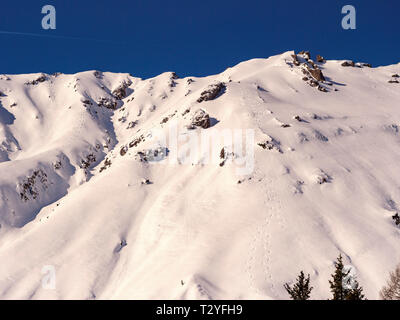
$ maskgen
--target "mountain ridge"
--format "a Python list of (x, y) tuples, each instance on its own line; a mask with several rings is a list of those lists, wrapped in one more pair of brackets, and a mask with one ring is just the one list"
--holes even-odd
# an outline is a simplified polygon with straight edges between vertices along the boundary
[[(57, 74), (1, 75), (0, 80), (0, 173), (0, 260), (0, 297), (41, 299), (146, 298), (215, 298), (287, 298), (282, 284), (292, 280), (301, 269), (310, 274), (315, 290), (311, 298), (326, 298), (329, 294), (328, 278), (337, 255), (342, 252), (347, 263), (355, 266), (368, 298), (376, 298), (387, 274), (400, 259), (397, 247), (400, 231), (391, 217), (397, 212), (400, 199), (396, 159), (399, 155), (400, 113), (396, 108), (400, 102), (399, 64), (375, 68), (342, 60), (312, 61), (306, 53), (288, 52), (265, 59), (251, 59), (213, 76), (179, 78), (171, 71), (145, 80), (122, 73), (89, 71), (71, 75)], [(241, 152), (221, 138), (213, 141), (214, 153), (188, 155), (184, 152), (202, 143), (203, 133), (239, 130), (244, 145), (251, 140), (246, 132), (253, 133), (254, 141), (249, 152)], [(47, 265), (55, 266), (57, 283), (55, 290), (46, 290), (42, 285), (42, 268)], [(249, 165), (250, 171), (236, 169)], [(180, 144), (174, 147), (173, 138)]]

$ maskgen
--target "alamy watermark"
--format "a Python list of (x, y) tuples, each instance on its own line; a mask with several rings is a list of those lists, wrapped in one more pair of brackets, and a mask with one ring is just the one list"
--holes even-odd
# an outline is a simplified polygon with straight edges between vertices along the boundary
[(207, 165), (209, 164), (222, 166), (235, 165), (236, 174), (241, 176), (250, 174), (254, 171), (255, 133), (254, 129), (220, 129), (210, 128), (206, 130), (179, 130), (177, 121), (169, 121), (168, 130), (154, 129), (147, 135), (147, 139), (151, 139), (151, 147), (145, 150), (138, 152), (138, 156), (143, 160), (149, 163), (167, 163), (170, 165)]
[(56, 29), (56, 10), (54, 6), (52, 5), (46, 5), (42, 7), (41, 13), (46, 15), (42, 18), (41, 22), (42, 28), (45, 30), (52, 29), (52, 30)]
[(47, 265), (43, 266), (41, 271), (42, 275), (41, 284), (42, 284), (42, 288), (48, 290), (55, 290), (56, 288), (56, 270), (54, 265)]
[[(43, 6), (40, 13), (45, 14), (41, 21), (41, 25), (44, 30), (52, 30), (56, 29), (56, 8), (52, 5), (47, 4)], [(341, 8), (341, 13), (345, 15), (341, 21), (341, 25), (344, 30), (352, 29), (352, 30), (356, 29), (356, 8), (352, 5), (346, 5)]]
[[(52, 5), (44, 5), (41, 10), (41, 13), (46, 15), (41, 20), (42, 29), (47, 30), (52, 29), (52, 30), (56, 29), (56, 8)], [(353, 29), (352, 30), (356, 29), (356, 8), (352, 5), (346, 5), (342, 7), (341, 13), (345, 15), (342, 19), (341, 24), (342, 28), (345, 30)]]
[(356, 10), (354, 6), (350, 5), (346, 5), (342, 7), (342, 14), (346, 14), (345, 15), (342, 19), (341, 25), (344, 30), (353, 29), (353, 30), (356, 29)]

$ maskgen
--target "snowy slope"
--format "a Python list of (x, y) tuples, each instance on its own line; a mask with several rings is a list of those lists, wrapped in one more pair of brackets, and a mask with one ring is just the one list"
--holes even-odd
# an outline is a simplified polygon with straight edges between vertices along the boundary
[[(307, 62), (307, 56), (288, 52), (274, 57), (246, 61), (219, 74), (203, 78), (180, 78), (170, 72), (145, 80), (122, 74), (89, 71), (72, 75), (57, 74), (1, 75), (0, 83), (0, 299), (147, 299), (194, 299), (247, 298), (287, 299), (283, 284), (294, 279), (301, 269), (310, 274), (314, 289), (312, 299), (330, 297), (328, 281), (336, 258), (342, 252), (346, 263), (354, 266), (368, 298), (375, 299), (389, 272), (400, 259), (400, 229), (391, 218), (400, 207), (400, 85), (392, 75), (400, 74), (400, 64), (375, 69), (363, 65), (344, 67), (341, 61)], [(240, 130), (254, 134), (254, 147), (244, 151), (230, 150), (223, 139), (214, 139), (212, 145), (215, 149), (208, 162), (201, 154), (185, 152), (185, 145), (199, 145), (195, 138), (207, 133)], [(43, 266), (54, 266), (56, 273), (56, 289), (42, 287)], [(211, 127), (190, 126), (199, 109), (209, 114)], [(317, 81), (303, 69), (322, 71), (326, 81)], [(153, 150), (161, 151), (165, 156), (155, 161), (150, 160)], [(205, 100), (206, 90), (217, 93)], [(174, 127), (177, 132), (178, 144), (174, 147)], [(222, 147), (226, 158), (219, 158)], [(167, 141), (157, 138), (167, 135)]]

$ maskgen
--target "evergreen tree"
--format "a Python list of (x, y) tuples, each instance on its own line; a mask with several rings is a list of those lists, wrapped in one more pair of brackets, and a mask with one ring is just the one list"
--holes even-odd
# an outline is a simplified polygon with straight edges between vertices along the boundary
[(341, 254), (340, 254), (337, 260), (337, 262), (335, 262), (335, 270), (334, 274), (330, 275), (332, 276), (332, 280), (333, 281), (329, 280), (331, 291), (333, 295), (333, 300), (345, 300), (346, 295), (348, 295), (348, 290), (343, 287), (343, 279), (349, 274), (343, 272), (344, 265), (343, 264), (343, 260)]
[(359, 283), (355, 280), (354, 288), (348, 290), (347, 294), (345, 298), (347, 300), (364, 300), (364, 296), (362, 287), (360, 287)]
[(344, 269), (343, 260), (341, 254), (340, 254), (335, 263), (335, 271), (332, 275), (332, 280), (329, 281), (331, 290), (333, 296), (332, 300), (363, 300), (364, 298), (363, 289), (355, 279), (353, 288), (347, 288), (343, 285), (345, 278), (349, 275), (350, 271), (345, 272)]
[(310, 298), (310, 294), (313, 288), (314, 287), (310, 287), (310, 277), (309, 273), (307, 278), (305, 278), (303, 271), (301, 271), (299, 277), (298, 275), (297, 281), (292, 288), (291, 288), (287, 282), (284, 286), (284, 287), (289, 294), (293, 300), (307, 300)]

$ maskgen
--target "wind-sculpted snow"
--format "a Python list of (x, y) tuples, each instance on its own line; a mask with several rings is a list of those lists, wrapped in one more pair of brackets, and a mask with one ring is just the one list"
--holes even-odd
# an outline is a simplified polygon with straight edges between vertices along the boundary
[[(329, 298), (328, 279), (333, 270), (333, 262), (341, 252), (346, 263), (353, 266), (368, 298), (375, 299), (389, 272), (399, 260), (400, 152), (400, 87), (397, 83), (400, 65), (372, 68), (366, 63), (326, 60), (320, 57), (313, 61), (308, 53), (287, 52), (277, 56), (243, 62), (219, 74), (201, 78), (180, 78), (171, 71), (146, 80), (125, 74), (91, 71), (70, 75), (58, 74), (0, 75), (0, 298), (37, 299), (114, 299), (153, 299), (288, 298), (282, 284), (292, 281), (301, 269), (310, 274), (313, 287), (312, 298)], [(54, 286), (50, 288), (42, 282), (49, 265), (54, 272)]]

